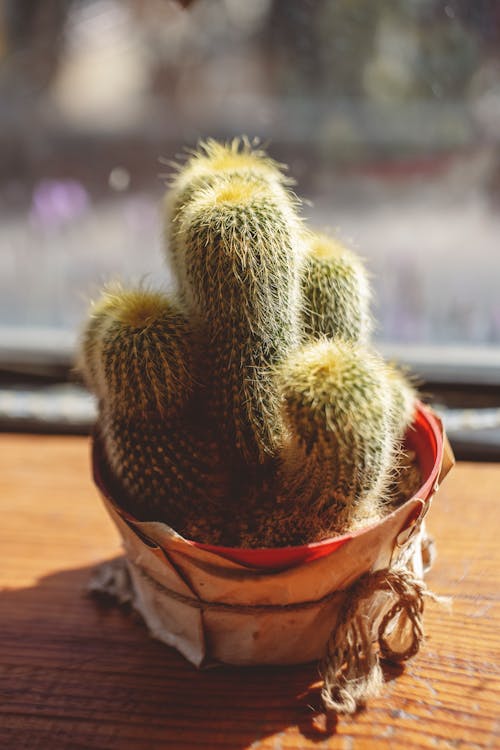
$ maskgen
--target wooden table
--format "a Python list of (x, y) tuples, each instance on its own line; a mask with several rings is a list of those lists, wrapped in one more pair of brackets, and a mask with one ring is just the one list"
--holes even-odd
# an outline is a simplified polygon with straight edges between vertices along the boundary
[(401, 674), (390, 670), (384, 695), (355, 716), (327, 722), (319, 710), (317, 672), (314, 665), (272, 669), (226, 669), (198, 672), (175, 652), (150, 638), (136, 616), (114, 608), (105, 608), (86, 596), (85, 587), (93, 566), (120, 553), (118, 539), (90, 481), (88, 441), (82, 438), (0, 435), (0, 556), (0, 575), (5, 588), (0, 595), (0, 747), (6, 750), (85, 748), (180, 748), (226, 749), (357, 748), (500, 748), (498, 725), (499, 702), (498, 511), (500, 500), (500, 464), (459, 464), (448, 478), (432, 508), (428, 524), (438, 543), (439, 557), (427, 581), (435, 593), (454, 596), (451, 614), (430, 603), (426, 611), (427, 640), (420, 653)]

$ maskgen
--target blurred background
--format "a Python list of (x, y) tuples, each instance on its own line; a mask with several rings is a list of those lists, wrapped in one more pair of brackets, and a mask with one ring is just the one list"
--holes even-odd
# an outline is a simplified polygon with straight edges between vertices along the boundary
[(90, 300), (107, 280), (147, 281), (167, 289), (172, 282), (163, 262), (160, 203), (169, 161), (204, 137), (229, 138), (243, 134), (261, 139), (275, 158), (288, 164), (299, 194), (308, 200), (303, 210), (315, 227), (332, 231), (365, 258), (373, 279), (378, 344), (388, 355), (410, 365), (455, 432), (455, 446), (462, 456), (500, 457), (500, 1), (492, 0), (250, 0), (2, 0), (0, 14), (0, 425), (12, 429), (86, 430), (93, 419), (93, 404), (72, 382), (71, 366), (77, 334)]

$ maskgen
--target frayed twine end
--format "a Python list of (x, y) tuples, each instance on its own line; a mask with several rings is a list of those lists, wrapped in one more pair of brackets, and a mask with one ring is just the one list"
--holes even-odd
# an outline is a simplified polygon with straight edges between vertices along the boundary
[[(413, 657), (418, 652), (424, 636), (423, 627), (424, 598), (428, 598), (448, 608), (452, 606), (450, 598), (437, 596), (428, 590), (424, 582), (405, 568), (388, 568), (361, 576), (349, 590), (345, 609), (328, 642), (327, 651), (320, 668), (324, 683), (321, 695), (324, 707), (327, 712), (352, 714), (369, 699), (378, 695), (384, 682), (380, 661), (381, 657), (393, 663), (403, 662)], [(372, 631), (372, 619), (366, 615), (367, 608), (376, 596), (385, 593), (393, 602), (381, 619), (374, 642)]]

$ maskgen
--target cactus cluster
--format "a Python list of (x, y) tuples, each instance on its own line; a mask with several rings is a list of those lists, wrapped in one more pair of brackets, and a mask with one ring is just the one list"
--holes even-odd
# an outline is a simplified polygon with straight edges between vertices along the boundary
[(361, 259), (332, 238), (307, 230), (298, 214), (299, 203), (281, 166), (243, 138), (224, 145), (211, 140), (201, 145), (176, 172), (164, 203), (167, 255), (179, 284), (176, 298), (145, 289), (109, 288), (92, 308), (82, 337), (81, 369), (100, 406), (98, 437), (120, 502), (140, 519), (164, 521), (184, 535), (200, 541), (245, 546), (278, 546), (315, 541), (380, 517), (398, 466), (403, 434), (412, 421), (415, 393), (403, 375), (389, 365), (370, 347), (369, 283)]

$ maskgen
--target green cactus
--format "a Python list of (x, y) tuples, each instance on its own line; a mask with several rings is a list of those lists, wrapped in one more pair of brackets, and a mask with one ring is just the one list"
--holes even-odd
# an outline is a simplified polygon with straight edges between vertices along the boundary
[(118, 501), (139, 519), (165, 521), (180, 533), (199, 541), (246, 546), (269, 546), (309, 542), (351, 529), (380, 515), (397, 472), (402, 437), (413, 415), (415, 393), (405, 377), (365, 346), (371, 329), (368, 279), (359, 258), (331, 239), (305, 232), (297, 213), (297, 202), (279, 165), (244, 139), (222, 144), (207, 140), (176, 175), (166, 202), (167, 230), (180, 293), (176, 299), (145, 289), (110, 288), (93, 308), (82, 339), (82, 372), (99, 401), (98, 434)]
[(183, 410), (193, 391), (195, 382), (193, 348), (193, 333), (186, 317), (177, 303), (160, 293), (139, 288), (127, 290), (117, 284), (109, 287), (91, 309), (90, 317), (83, 336), (81, 368), (88, 384), (100, 399), (104, 398), (116, 412), (127, 412), (131, 408), (146, 415), (157, 412), (163, 418), (176, 416)]
[(188, 295), (188, 305), (206, 332), (210, 351), (211, 388), (208, 395), (212, 399), (213, 415), (222, 432), (226, 448), (233, 449), (249, 464), (262, 463), (274, 453), (281, 438), (278, 398), (271, 371), (298, 343), (299, 289), (299, 267), (301, 256), (299, 241), (300, 225), (293, 200), (282, 188), (278, 189), (251, 175), (231, 176), (218, 179), (217, 185), (198, 190), (181, 212), (180, 234), (183, 249), (179, 267)]
[(280, 370), (279, 379), (283, 402), (284, 419), (288, 429), (288, 439), (283, 446), (279, 476), (278, 504), (256, 534), (270, 545), (309, 542), (349, 530), (360, 524), (378, 518), (382, 510), (381, 500), (388, 488), (395, 469), (399, 449), (396, 413), (398, 409), (397, 386), (390, 367), (375, 353), (347, 342), (322, 340), (305, 346), (291, 356)]
[(182, 211), (189, 203), (198, 190), (216, 185), (221, 178), (227, 182), (228, 178), (247, 178), (275, 187), (277, 191), (293, 182), (283, 174), (284, 166), (277, 163), (248, 139), (244, 137), (234, 139), (226, 143), (220, 143), (212, 139), (201, 142), (196, 150), (190, 152), (189, 158), (185, 164), (173, 164), (175, 172), (169, 183), (169, 187), (164, 200), (164, 229), (167, 251), (167, 257), (180, 284), (180, 293), (184, 294), (183, 278), (179, 270), (183, 248), (182, 237), (179, 231)]
[(352, 252), (335, 240), (323, 234), (310, 234), (307, 253), (301, 275), (301, 282), (303, 298), (303, 324), (306, 336), (315, 339), (325, 336), (329, 338), (340, 338), (346, 341), (367, 343), (371, 330), (370, 301), (370, 288), (366, 271), (360, 259)]
[(115, 287), (106, 292), (94, 306), (83, 337), (81, 368), (88, 385), (98, 398), (101, 405), (98, 427), (107, 463), (122, 492), (124, 504), (140, 518), (176, 522), (179, 532), (186, 523), (188, 507), (202, 513), (215, 504), (222, 491), (223, 473), (217, 474), (220, 467), (217, 444), (192, 418), (189, 405), (196, 387), (195, 358), (196, 343), (191, 326), (177, 303), (159, 293), (142, 289), (130, 290)]

